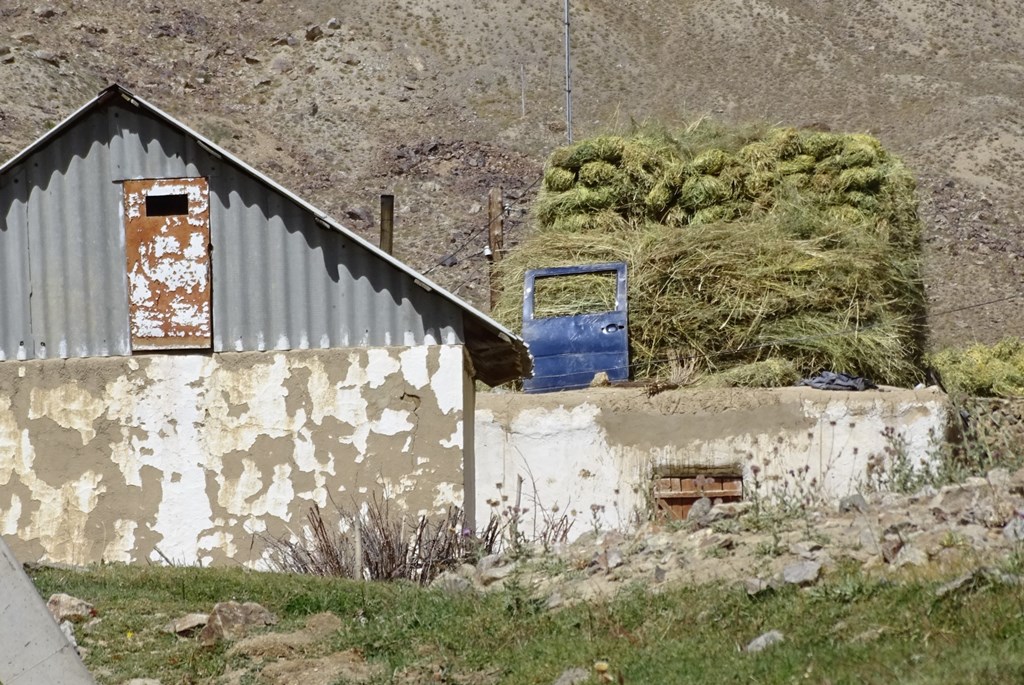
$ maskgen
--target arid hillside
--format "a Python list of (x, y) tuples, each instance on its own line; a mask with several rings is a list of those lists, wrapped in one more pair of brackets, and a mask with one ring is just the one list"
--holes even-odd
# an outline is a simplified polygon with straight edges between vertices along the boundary
[[(564, 141), (562, 3), (551, 0), (328, 1), (72, 0), (0, 0), (0, 158), (10, 157), (111, 82), (120, 82), (369, 237), (375, 235), (377, 196), (384, 191), (397, 194), (396, 254), (478, 305), (486, 301), (483, 248), (487, 189), (502, 185), (510, 204), (509, 243), (530, 228), (526, 208), (548, 152)], [(705, 116), (732, 122), (759, 121), (872, 133), (919, 173), (931, 345), (940, 346), (1024, 334), (1021, 305), (1024, 246), (1020, 178), (1024, 173), (1024, 44), (1024, 7), (1012, 0), (894, 0), (884, 3), (805, 0), (743, 0), (656, 2), (649, 0), (573, 0), (572, 17), (575, 136), (646, 122), (678, 123)]]

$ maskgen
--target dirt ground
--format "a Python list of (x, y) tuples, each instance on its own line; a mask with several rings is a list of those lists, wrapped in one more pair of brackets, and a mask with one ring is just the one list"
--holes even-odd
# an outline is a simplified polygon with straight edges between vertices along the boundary
[[(570, 545), (554, 544), (510, 548), (437, 576), (430, 587), (451, 595), (478, 596), (503, 589), (526, 594), (535, 605), (552, 614), (573, 604), (603, 601), (633, 587), (657, 594), (685, 584), (741, 587), (750, 595), (777, 592), (786, 586), (809, 587), (859, 568), (866, 577), (898, 581), (942, 580), (937, 597), (975, 583), (1019, 584), (1022, 578), (1001, 570), (1024, 538), (1024, 470), (994, 469), (988, 475), (941, 487), (923, 486), (910, 493), (866, 493), (845, 498), (838, 506), (780, 500), (716, 504), (684, 521), (652, 521), (629, 535), (613, 531), (591, 531)], [(307, 685), (377, 682), (386, 674), (353, 649), (336, 650), (331, 639), (352, 616), (340, 617), (330, 612), (311, 615), (300, 630), (261, 633), (229, 644), (226, 654), (234, 667), (214, 682), (225, 685), (303, 683)], [(392, 683), (452, 682), (495, 683), (498, 674), (482, 670), (468, 679), (449, 680), (427, 651), (420, 662), (392, 673)]]
[[(342, 7), (326, 0), (211, 3), (194, 0), (5, 0), (0, 11), (0, 158), (7, 159), (108, 84), (119, 81), (369, 237), (374, 238), (379, 193), (397, 194), (396, 254), (479, 306), (486, 301), (485, 223), (487, 190), (501, 185), (509, 208), (507, 243), (513, 245), (530, 227), (526, 210), (547, 153), (565, 140), (561, 4), (538, 0), (428, 3), (351, 1)], [(1024, 29), (1024, 7), (1013, 0), (899, 0), (883, 3), (824, 3), (813, 0), (724, 0), (717, 3), (592, 0), (572, 3), (574, 133), (577, 137), (638, 122), (676, 122), (708, 115), (729, 122), (756, 121), (873, 133), (918, 173), (931, 344), (941, 346), (1024, 334), (1020, 303), (1024, 250), (1021, 221), (1024, 124), (1020, 80), (1024, 65), (1018, 39)]]

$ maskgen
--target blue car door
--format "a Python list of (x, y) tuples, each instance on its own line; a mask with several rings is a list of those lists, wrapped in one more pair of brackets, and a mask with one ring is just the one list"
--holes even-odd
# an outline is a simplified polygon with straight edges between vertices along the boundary
[[(604, 263), (591, 265), (537, 269), (528, 271), (525, 277), (523, 316), (523, 336), (534, 359), (534, 376), (524, 381), (524, 391), (532, 393), (588, 387), (598, 372), (605, 372), (610, 380), (629, 380), (629, 362), (627, 316), (627, 280), (625, 263)], [(615, 275), (616, 294), (614, 310), (563, 316), (535, 317), (536, 280), (544, 278), (569, 277), (584, 274), (610, 273)]]

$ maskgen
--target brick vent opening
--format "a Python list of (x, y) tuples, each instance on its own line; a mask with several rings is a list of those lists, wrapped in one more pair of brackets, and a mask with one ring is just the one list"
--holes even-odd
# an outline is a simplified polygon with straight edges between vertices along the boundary
[(701, 474), (656, 478), (654, 485), (654, 498), (656, 503), (657, 517), (666, 520), (685, 520), (693, 504), (703, 497), (707, 497), (714, 503), (740, 502), (743, 497), (742, 475), (720, 475), (708, 476)]

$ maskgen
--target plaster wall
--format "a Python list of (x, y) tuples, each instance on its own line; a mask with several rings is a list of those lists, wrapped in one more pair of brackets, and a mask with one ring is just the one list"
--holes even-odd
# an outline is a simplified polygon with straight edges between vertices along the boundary
[(19, 559), (69, 563), (171, 561), (184, 564), (238, 562), (259, 568), (264, 551), (259, 535), (278, 536), (301, 529), (309, 506), (358, 508), (374, 495), (390, 498), (390, 510), (429, 515), (463, 503), (463, 414), (467, 389), (462, 345), (200, 355), (186, 354), (0, 363), (0, 531)]
[(870, 465), (888, 457), (896, 440), (914, 463), (930, 460), (935, 441), (944, 435), (947, 418), (946, 395), (934, 389), (855, 392), (827, 392), (804, 388), (669, 391), (649, 398), (641, 389), (596, 388), (587, 390), (535, 395), (480, 393), (476, 399), (476, 518), (479, 523), (511, 506), (525, 509), (526, 533), (540, 534), (547, 519), (568, 515), (573, 522), (570, 539), (595, 528), (627, 529), (650, 517), (653, 478), (686, 475), (743, 475), (745, 494), (757, 488), (765, 497), (803, 489), (821, 501), (836, 500), (865, 486)]

